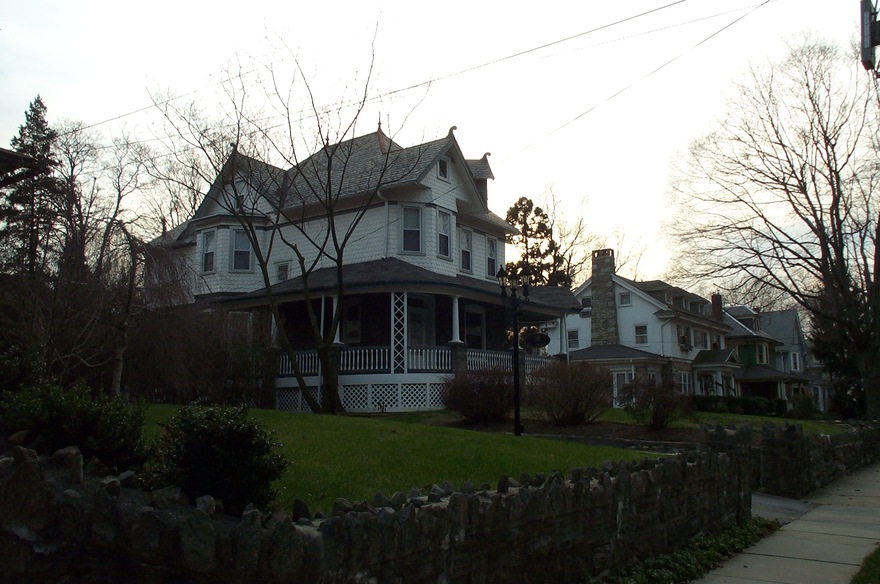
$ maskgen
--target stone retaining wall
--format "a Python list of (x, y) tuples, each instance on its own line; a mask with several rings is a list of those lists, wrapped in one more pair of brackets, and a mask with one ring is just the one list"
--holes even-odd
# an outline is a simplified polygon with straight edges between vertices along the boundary
[(76, 448), (56, 452), (51, 458), (38, 458), (34, 452), (17, 447), (13, 458), (0, 459), (0, 582), (133, 582), (139, 584), (174, 582), (344, 582), (409, 583), (574, 582), (624, 566), (632, 560), (674, 549), (699, 532), (742, 520), (750, 515), (749, 464), (750, 428), (736, 431), (715, 428), (706, 437), (718, 450), (573, 471), (568, 475), (502, 477), (495, 488), (436, 486), (428, 493), (397, 494), (358, 504), (338, 500), (330, 517), (292, 519), (281, 512), (267, 517), (254, 509), (235, 519), (215, 513), (211, 497), (202, 497), (192, 506), (174, 489), (145, 493), (131, 487), (133, 475), (90, 476)]
[(769, 493), (794, 498), (801, 498), (812, 492), (857, 469), (880, 460), (880, 426), (856, 426), (848, 433), (828, 435), (804, 435), (802, 427), (798, 425), (775, 426), (767, 423), (762, 429), (760, 447), (756, 449), (754, 486)]

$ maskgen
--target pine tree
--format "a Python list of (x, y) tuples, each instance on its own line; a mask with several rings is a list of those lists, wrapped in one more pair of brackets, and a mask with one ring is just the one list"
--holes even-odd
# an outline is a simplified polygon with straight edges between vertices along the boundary
[(19, 127), (19, 135), (12, 139), (11, 146), (15, 151), (32, 157), (38, 163), (29, 177), (19, 182), (6, 192), (0, 201), (0, 264), (5, 272), (36, 276), (45, 274), (48, 270), (48, 262), (52, 254), (51, 238), (57, 215), (55, 207), (59, 184), (53, 172), (57, 164), (51, 149), (58, 134), (49, 127), (46, 117), (47, 109), (40, 96), (36, 96), (25, 114), (25, 124)]
[(571, 276), (565, 268), (565, 262), (558, 243), (554, 240), (549, 215), (540, 207), (535, 206), (532, 200), (527, 197), (522, 197), (508, 210), (506, 218), (508, 222), (518, 229), (519, 233), (507, 236), (507, 243), (518, 247), (521, 252), (521, 259), (513, 265), (521, 272), (527, 265), (530, 275), (530, 285), (570, 286), (572, 282)]

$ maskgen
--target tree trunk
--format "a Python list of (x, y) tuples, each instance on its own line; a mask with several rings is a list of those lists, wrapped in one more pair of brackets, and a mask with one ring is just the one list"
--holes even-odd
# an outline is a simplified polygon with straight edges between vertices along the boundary
[(337, 346), (332, 345), (327, 347), (323, 347), (319, 349), (319, 358), (321, 363), (322, 373), (322, 411), (325, 413), (334, 414), (344, 412), (344, 408), (341, 401), (339, 393), (339, 381), (340, 359), (341, 348)]

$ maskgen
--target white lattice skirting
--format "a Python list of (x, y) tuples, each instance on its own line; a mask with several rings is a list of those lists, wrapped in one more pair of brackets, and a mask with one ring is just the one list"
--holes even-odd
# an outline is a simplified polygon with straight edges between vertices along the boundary
[[(360, 412), (387, 412), (444, 409), (446, 402), (446, 388), (443, 382), (400, 382), (398, 383), (373, 383), (345, 384), (341, 386), (340, 393), (342, 404), (347, 411)], [(309, 412), (310, 410), (299, 389), (279, 389), (276, 393), (276, 408), (283, 411), (302, 412)], [(320, 403), (320, 398), (316, 388), (310, 388), (310, 392)]]

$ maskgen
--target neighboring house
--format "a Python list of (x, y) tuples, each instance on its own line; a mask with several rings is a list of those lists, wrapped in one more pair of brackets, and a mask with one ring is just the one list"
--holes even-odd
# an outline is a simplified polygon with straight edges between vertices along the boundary
[(742, 396), (762, 397), (772, 401), (783, 400), (790, 404), (793, 397), (808, 390), (809, 384), (805, 358), (807, 347), (797, 311), (793, 309), (761, 313), (746, 306), (737, 305), (724, 308), (725, 321), (732, 327), (726, 338), (728, 345), (736, 350), (743, 367), (735, 375)]
[[(327, 180), (339, 196), (333, 219), (342, 226), (364, 212), (350, 244), (345, 248), (343, 313), (336, 340), (342, 345), (339, 390), (344, 408), (355, 411), (431, 409), (444, 406), (444, 381), (456, 368), (510, 367), (511, 354), (506, 333), (508, 318), (495, 274), (505, 263), (504, 240), (514, 227), (488, 209), (488, 179), (494, 178), (487, 158), (465, 159), (452, 131), (444, 138), (407, 148), (399, 147), (379, 127), (378, 131), (329, 147), (290, 169), (274, 168), (234, 152), (192, 220), (154, 241), (191, 268), (192, 299), (226, 308), (242, 335), (261, 336), (252, 329), (265, 322), (266, 293), (262, 275), (243, 227), (222, 201), (228, 201), (233, 183), (241, 208), (251, 208), (264, 253), (274, 241), (267, 263), (271, 274), (271, 292), (280, 302), (284, 325), (298, 352), (296, 360), (317, 396), (321, 378), (306, 306), (307, 296), (322, 327), (329, 327), (333, 309), (339, 298), (336, 266), (320, 257), (304, 232), (315, 242), (327, 232), (328, 217), (322, 206), (316, 204), (308, 186)], [(523, 321), (548, 321), (578, 308), (569, 289), (535, 287), (521, 310)], [(276, 367), (277, 408), (305, 410), (287, 355), (280, 355)], [(309, 275), (307, 288), (290, 245), (297, 245), (309, 261), (318, 260), (318, 268)], [(281, 211), (292, 220), (279, 231), (264, 219)], [(328, 168), (328, 151), (345, 154)], [(526, 371), (535, 366), (541, 358), (526, 357)], [(243, 173), (262, 180), (242, 180)]]
[(724, 346), (724, 337), (730, 328), (721, 321), (720, 297), (713, 298), (713, 302), (661, 281), (636, 282), (617, 275), (613, 250), (603, 249), (592, 252), (592, 276), (574, 292), (581, 305), (580, 313), (566, 316), (547, 332), (551, 337), (550, 349), (567, 355), (572, 362), (585, 361), (608, 368), (613, 373), (615, 405), (621, 387), (638, 376), (656, 380), (671, 379), (675, 381), (683, 393), (707, 395), (733, 395), (735, 391), (733, 376), (739, 365), (736, 355)]

